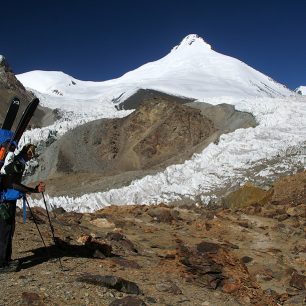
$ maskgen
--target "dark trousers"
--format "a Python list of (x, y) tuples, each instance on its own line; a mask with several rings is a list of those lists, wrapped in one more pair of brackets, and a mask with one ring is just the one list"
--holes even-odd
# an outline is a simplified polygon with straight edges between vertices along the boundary
[(0, 205), (6, 205), (9, 213), (10, 217), (9, 219), (3, 220), (0, 218), (0, 266), (3, 265), (7, 264), (11, 259), (12, 251), (12, 247), (13, 237), (15, 229), (15, 225), (16, 205), (16, 201), (12, 201), (14, 202), (8, 202)]

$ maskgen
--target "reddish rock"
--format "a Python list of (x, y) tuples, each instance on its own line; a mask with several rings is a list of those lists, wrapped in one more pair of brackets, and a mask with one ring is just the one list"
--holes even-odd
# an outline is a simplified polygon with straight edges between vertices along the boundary
[(240, 288), (240, 285), (236, 283), (225, 283), (222, 288), (222, 291), (226, 293), (232, 293), (236, 291)]
[(234, 254), (218, 244), (204, 241), (199, 244), (195, 247), (188, 247), (183, 245), (181, 241), (178, 241), (179, 244), (178, 253), (181, 263), (186, 267), (186, 272), (193, 277), (188, 279), (203, 286), (213, 289), (216, 289), (222, 285), (222, 291), (233, 295), (237, 297), (239, 301), (245, 304), (256, 304), (256, 301), (260, 301), (266, 305), (276, 305), (274, 297), (267, 297), (264, 292), (259, 286), (254, 278), (250, 274), (247, 268)]

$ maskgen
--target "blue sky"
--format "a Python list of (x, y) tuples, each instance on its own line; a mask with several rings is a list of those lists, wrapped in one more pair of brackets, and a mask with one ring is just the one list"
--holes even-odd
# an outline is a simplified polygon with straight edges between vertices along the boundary
[(17, 1), (1, 1), (0, 12), (0, 53), (6, 57), (13, 70), (17, 74), (33, 70), (55, 70), (62, 71), (78, 79), (84, 80), (101, 81), (115, 78), (148, 62), (156, 60), (164, 56), (188, 34), (197, 34), (210, 44), (215, 51), (237, 58), (292, 89), (306, 84), (306, 0), (258, 0), (254, 1), (242, 0), (221, 1), (217, 0), (162, 0), (114, 0), (110, 1), (98, 0), (57, 0), (49, 1), (39, 0)]

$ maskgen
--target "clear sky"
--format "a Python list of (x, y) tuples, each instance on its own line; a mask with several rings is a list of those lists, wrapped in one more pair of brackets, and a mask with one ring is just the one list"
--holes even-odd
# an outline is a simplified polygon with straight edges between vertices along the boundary
[(5, 56), (16, 74), (34, 70), (53, 70), (62, 71), (78, 79), (85, 80), (102, 81), (118, 77), (148, 62), (156, 60), (164, 56), (188, 34), (197, 34), (210, 44), (215, 51), (237, 58), (292, 89), (306, 84), (306, 0), (155, 0), (37, 0), (0, 1), (0, 54)]

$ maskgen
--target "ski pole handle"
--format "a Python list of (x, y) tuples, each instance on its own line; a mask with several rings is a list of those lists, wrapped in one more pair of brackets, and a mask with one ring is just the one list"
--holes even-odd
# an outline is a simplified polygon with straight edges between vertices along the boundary
[(35, 189), (37, 192), (38, 193), (43, 193), (45, 190), (45, 184), (43, 182), (39, 182), (39, 183), (35, 188)]

